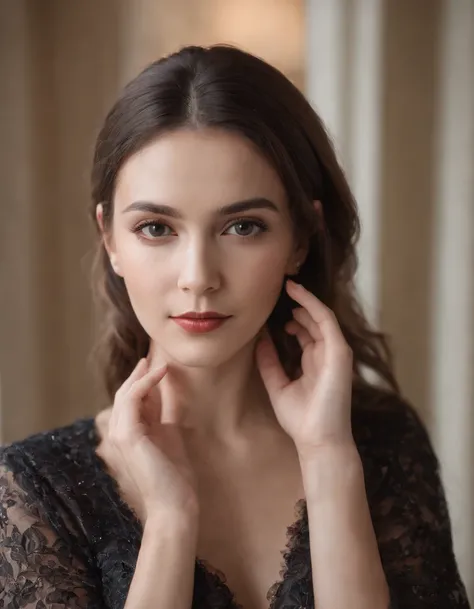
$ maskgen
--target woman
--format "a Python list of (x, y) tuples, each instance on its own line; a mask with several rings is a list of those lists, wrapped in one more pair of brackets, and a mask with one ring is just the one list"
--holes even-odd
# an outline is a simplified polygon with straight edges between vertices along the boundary
[[(369, 327), (354, 297), (355, 246), (359, 230), (356, 206), (320, 120), (298, 90), (278, 71), (257, 58), (226, 45), (207, 48), (188, 47), (151, 65), (128, 85), (108, 115), (97, 141), (94, 160), (92, 217), (99, 230), (98, 286), (108, 310), (99, 352), (111, 405), (96, 416), (4, 447), (1, 452), (1, 599), (3, 607), (220, 608), (415, 609), (469, 607), (452, 550), (450, 524), (436, 459), (425, 430), (412, 407), (400, 396), (385, 337)], [(379, 375), (378, 385), (366, 381), (364, 367)]]

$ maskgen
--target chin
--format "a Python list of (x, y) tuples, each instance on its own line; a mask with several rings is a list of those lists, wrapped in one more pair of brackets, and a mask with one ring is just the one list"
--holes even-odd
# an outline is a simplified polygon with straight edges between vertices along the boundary
[(198, 353), (192, 353), (176, 352), (176, 348), (168, 352), (169, 356), (168, 361), (172, 367), (174, 364), (181, 367), (192, 368), (213, 368), (218, 367), (226, 362), (230, 358), (225, 356), (222, 350), (218, 353), (205, 353), (205, 349)]
[(203, 336), (195, 338), (195, 337), (180, 339), (173, 338), (168, 344), (162, 341), (157, 341), (158, 348), (166, 354), (165, 358), (171, 365), (174, 363), (180, 366), (196, 368), (212, 368), (220, 366), (224, 364), (236, 356), (241, 350), (245, 348), (246, 343), (242, 344), (240, 341), (232, 343), (229, 337), (217, 339), (210, 339), (210, 335), (207, 335), (203, 341)]
[(170, 325), (167, 324), (163, 327), (150, 329), (149, 335), (159, 351), (163, 353), (164, 359), (172, 365), (173, 362), (178, 365), (197, 368), (216, 367), (224, 364), (244, 350), (250, 349), (254, 345), (254, 340), (261, 326), (256, 327), (254, 331), (244, 324), (236, 325), (230, 332), (225, 330), (225, 326), (218, 330), (200, 334), (188, 333), (182, 330), (170, 320)]

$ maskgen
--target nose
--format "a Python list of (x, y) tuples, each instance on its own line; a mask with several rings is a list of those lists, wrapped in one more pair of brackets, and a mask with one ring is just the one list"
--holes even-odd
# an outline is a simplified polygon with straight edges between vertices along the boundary
[(178, 262), (179, 273), (178, 286), (181, 290), (191, 292), (197, 295), (203, 294), (209, 291), (214, 291), (218, 289), (220, 282), (218, 263), (218, 256), (202, 243), (189, 245), (184, 253), (180, 258)]

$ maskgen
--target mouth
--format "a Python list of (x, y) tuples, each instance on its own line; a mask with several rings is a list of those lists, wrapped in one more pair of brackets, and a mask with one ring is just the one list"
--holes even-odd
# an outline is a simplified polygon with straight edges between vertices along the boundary
[(181, 317), (172, 317), (171, 319), (187, 332), (194, 333), (206, 333), (220, 328), (231, 316), (219, 317), (193, 318), (179, 316)]
[(230, 317), (230, 316), (225, 315), (218, 312), (213, 311), (201, 312), (196, 312), (190, 311), (177, 316), (171, 316), (175, 319), (179, 318), (183, 319), (195, 319), (199, 320), (204, 319), (224, 319)]

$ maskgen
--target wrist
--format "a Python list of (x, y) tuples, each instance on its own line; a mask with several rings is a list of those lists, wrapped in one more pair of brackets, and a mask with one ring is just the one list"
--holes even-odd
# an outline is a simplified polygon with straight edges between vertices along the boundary
[(307, 465), (312, 467), (318, 464), (336, 464), (354, 462), (360, 462), (360, 457), (356, 442), (352, 439), (344, 442), (323, 444), (312, 446), (296, 447), (300, 463), (303, 467)]
[(168, 534), (171, 536), (178, 534), (188, 535), (193, 533), (198, 530), (199, 520), (199, 516), (198, 512), (180, 512), (176, 511), (170, 512), (154, 512), (148, 516), (145, 522), (144, 530), (151, 530), (155, 533), (159, 531), (164, 534)]
[(303, 481), (307, 499), (313, 498), (330, 497), (335, 494), (351, 492), (361, 487), (365, 489), (363, 465), (356, 444), (332, 445), (322, 446), (310, 451), (298, 452)]

